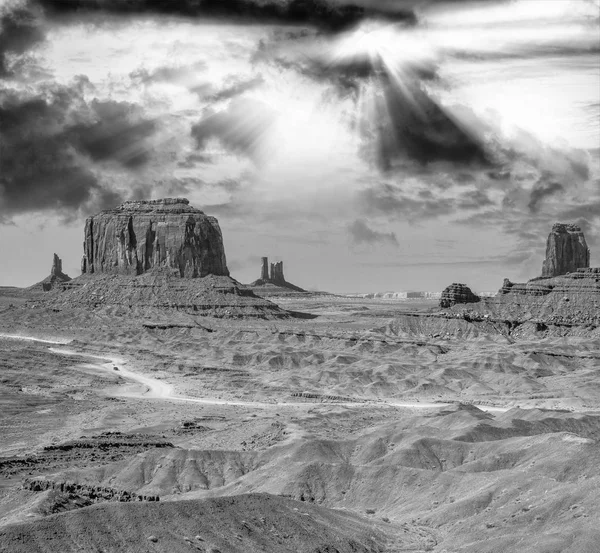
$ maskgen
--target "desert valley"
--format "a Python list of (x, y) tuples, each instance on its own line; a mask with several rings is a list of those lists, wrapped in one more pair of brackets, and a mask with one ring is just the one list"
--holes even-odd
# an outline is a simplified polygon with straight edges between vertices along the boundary
[(597, 363), (600, 356), (599, 276), (579, 227), (555, 224), (548, 239), (544, 275), (524, 284), (505, 283), (494, 298), (479, 298), (465, 285), (452, 284), (439, 300), (396, 301), (308, 292), (287, 283), (282, 271), (264, 261), (260, 280), (246, 286), (229, 277), (218, 221), (180, 199), (130, 202), (88, 218), (84, 235), (83, 274), (73, 280), (64, 274), (56, 254), (49, 277), (28, 289), (2, 288), (0, 314), (2, 433), (0, 507), (0, 550), (14, 552), (78, 551), (395, 552), (598, 551), (600, 399)]
[(0, 0), (0, 553), (600, 553), (600, 0)]

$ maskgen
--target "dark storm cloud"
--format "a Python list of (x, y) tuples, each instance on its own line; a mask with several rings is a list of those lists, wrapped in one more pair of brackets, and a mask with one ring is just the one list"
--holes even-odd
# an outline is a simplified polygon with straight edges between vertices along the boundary
[(391, 232), (387, 233), (376, 231), (369, 227), (365, 220), (361, 219), (357, 219), (347, 227), (350, 238), (353, 244), (359, 245), (366, 244), (370, 245), (379, 244), (386, 244), (398, 245), (398, 241), (395, 233)]
[(538, 211), (540, 203), (546, 198), (553, 196), (558, 193), (564, 192), (564, 188), (559, 182), (541, 182), (536, 184), (531, 192), (528, 207), (530, 211), (534, 212)]
[(12, 76), (14, 72), (11, 62), (11, 56), (20, 56), (26, 53), (34, 47), (45, 40), (45, 32), (42, 26), (40, 11), (25, 5), (10, 9), (7, 5), (3, 8), (0, 4), (0, 78)]
[[(359, 114), (353, 125), (364, 141), (359, 155), (385, 172), (393, 170), (406, 161), (412, 161), (424, 166), (432, 162), (447, 161), (458, 167), (467, 165), (492, 166), (492, 157), (481, 137), (483, 132), (475, 134), (468, 129), (473, 128), (484, 130), (484, 126), (467, 107), (453, 106), (453, 115), (426, 90), (424, 84), (438, 79), (436, 67), (430, 63), (407, 63), (402, 67), (400, 79), (388, 66), (375, 56), (366, 53), (340, 59), (331, 59), (308, 55), (289, 59), (263, 43), (253, 57), (253, 61), (271, 64), (282, 70), (294, 71), (331, 88), (324, 96), (325, 102), (349, 98), (357, 103), (362, 85), (369, 84), (377, 90), (372, 108), (375, 113)], [(475, 123), (475, 127), (462, 124), (458, 121)]]
[(375, 17), (395, 21), (415, 20), (411, 8), (379, 8), (376, 4), (357, 5), (350, 2), (321, 0), (127, 0), (37, 0), (39, 4), (52, 13), (59, 15), (90, 12), (103, 12), (123, 15), (148, 14), (159, 14), (188, 17), (226, 18), (230, 21), (273, 23), (292, 25), (310, 25), (330, 31), (340, 31), (350, 27), (369, 17)]
[(13, 91), (0, 91), (0, 193), (0, 205), (4, 214), (13, 214), (34, 210), (47, 210), (68, 211), (100, 209), (119, 203), (121, 195), (102, 184), (96, 175), (94, 161), (113, 161), (129, 169), (137, 169), (145, 160), (145, 151), (140, 150), (140, 144), (154, 128), (142, 119), (134, 106), (123, 103), (94, 101), (87, 105), (83, 97), (86, 78), (80, 78), (69, 87), (55, 86), (42, 88), (37, 95), (24, 97)]
[(225, 149), (233, 153), (246, 155), (256, 161), (260, 161), (267, 131), (273, 123), (275, 118), (274, 112), (264, 103), (255, 100), (239, 98), (230, 103), (227, 108), (221, 111), (209, 113), (200, 121), (192, 126), (191, 133), (199, 150), (203, 150), (210, 139), (217, 139)]
[(89, 155), (95, 161), (115, 161), (127, 168), (134, 169), (143, 165), (150, 160), (150, 152), (145, 142), (156, 130), (155, 121), (144, 119), (138, 106), (126, 102), (102, 101), (95, 99), (90, 104), (93, 119), (80, 124), (74, 125), (68, 129), (68, 139), (78, 150)]
[(419, 75), (413, 74), (406, 77), (401, 85), (392, 77), (385, 75), (381, 76), (384, 95), (376, 104), (376, 128), (371, 124), (363, 127), (363, 134), (366, 138), (375, 136), (372, 160), (384, 171), (393, 169), (396, 164), (406, 159), (413, 160), (420, 164), (426, 165), (431, 162), (448, 161), (458, 166), (474, 164), (484, 166), (491, 163), (483, 141), (462, 126), (421, 87), (422, 79)]

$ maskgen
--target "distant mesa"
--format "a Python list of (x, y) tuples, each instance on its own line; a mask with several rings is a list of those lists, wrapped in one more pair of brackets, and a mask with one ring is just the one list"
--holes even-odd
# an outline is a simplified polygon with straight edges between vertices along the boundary
[(298, 292), (305, 292), (307, 291), (286, 281), (284, 276), (283, 265), (283, 261), (270, 264), (270, 272), (268, 257), (261, 257), (261, 275), (259, 279), (251, 283), (250, 287), (254, 288), (263, 287), (277, 287)]
[(55, 252), (53, 255), (53, 260), (51, 268), (50, 275), (43, 280), (32, 287), (32, 289), (38, 289), (41, 287), (43, 291), (50, 291), (55, 287), (72, 280), (73, 279), (62, 271), (62, 261)]
[(217, 219), (190, 205), (186, 198), (167, 198), (158, 200), (140, 201), (128, 201), (114, 209), (106, 210), (88, 218), (85, 225), (84, 254), (82, 262), (82, 274), (106, 274), (139, 275), (154, 269), (170, 269), (183, 278), (195, 278), (210, 275), (229, 276), (226, 261), (222, 235)]
[(588, 247), (583, 233), (580, 227), (574, 224), (555, 223), (552, 228), (547, 240), (546, 255), (542, 268), (542, 277), (553, 277), (562, 275), (576, 271), (581, 268), (588, 268), (590, 265), (590, 251)]
[(460, 283), (453, 283), (441, 292), (440, 307), (444, 308), (448, 308), (458, 304), (477, 303), (481, 301), (481, 298), (472, 292), (470, 288), (464, 284)]

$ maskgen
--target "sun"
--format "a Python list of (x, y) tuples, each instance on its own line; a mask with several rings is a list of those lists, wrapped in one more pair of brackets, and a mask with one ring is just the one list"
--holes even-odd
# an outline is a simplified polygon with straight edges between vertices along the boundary
[(367, 57), (374, 62), (381, 62), (389, 69), (396, 68), (407, 65), (419, 64), (431, 59), (433, 52), (427, 41), (416, 30), (400, 25), (370, 21), (362, 24), (354, 30), (344, 34), (333, 44), (330, 54), (332, 61), (342, 62), (350, 62), (355, 59), (363, 59)]

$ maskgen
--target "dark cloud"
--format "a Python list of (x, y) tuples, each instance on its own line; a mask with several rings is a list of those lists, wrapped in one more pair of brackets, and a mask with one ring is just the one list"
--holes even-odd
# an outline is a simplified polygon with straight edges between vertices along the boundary
[(151, 152), (146, 140), (153, 135), (156, 130), (156, 123), (152, 120), (144, 119), (140, 107), (126, 102), (102, 101), (95, 99), (90, 104), (92, 120), (71, 126), (68, 131), (69, 140), (78, 150), (89, 155), (95, 161), (115, 161), (127, 168), (132, 169), (138, 168), (149, 161)]
[(263, 157), (265, 144), (267, 139), (267, 132), (275, 120), (275, 113), (264, 103), (255, 100), (239, 98), (230, 103), (226, 109), (216, 112), (210, 112), (199, 122), (192, 126), (191, 133), (196, 142), (198, 150), (203, 150), (211, 138), (219, 141), (223, 147), (233, 153), (246, 155), (256, 161), (260, 161)]
[(68, 86), (42, 87), (37, 95), (23, 97), (14, 91), (0, 91), (0, 195), (0, 204), (5, 215), (35, 210), (54, 210), (62, 212), (90, 211), (114, 205), (121, 201), (121, 194), (114, 191), (99, 180), (94, 162), (113, 161), (129, 169), (136, 169), (147, 160), (147, 151), (140, 145), (153, 130), (153, 123), (144, 120), (137, 107), (127, 103), (93, 101), (86, 104), (83, 94), (87, 81), (81, 77)]
[[(346, 57), (331, 57), (327, 54), (303, 54), (299, 57), (294, 50), (286, 57), (286, 51), (278, 55), (277, 45), (273, 45), (273, 51), (263, 43), (254, 57), (254, 61), (272, 64), (281, 69), (294, 71), (329, 87), (329, 92), (324, 95), (325, 102), (348, 98), (357, 103), (366, 87), (371, 90), (372, 104), (369, 111), (359, 111), (352, 125), (362, 138), (361, 157), (375, 165), (382, 171), (400, 170), (403, 163), (410, 161), (425, 166), (434, 162), (445, 161), (453, 163), (456, 167), (477, 165), (487, 167), (491, 166), (493, 160), (482, 137), (484, 132), (473, 133), (470, 129), (484, 130), (484, 124), (477, 119), (470, 109), (463, 106), (453, 106), (452, 112), (438, 101), (423, 85), (438, 79), (436, 66), (429, 62), (406, 62), (400, 67), (392, 67), (377, 56), (367, 52)], [(323, 47), (323, 52), (327, 53), (332, 49)]]
[(398, 241), (395, 233), (391, 232), (388, 233), (376, 231), (370, 228), (365, 220), (361, 219), (357, 219), (351, 224), (347, 228), (352, 243), (358, 245), (366, 244), (370, 245), (379, 244), (386, 244), (398, 245)]
[(104, 12), (124, 15), (145, 14), (161, 14), (186, 17), (200, 17), (225, 18), (229, 21), (275, 23), (287, 25), (309, 25), (330, 31), (339, 31), (353, 26), (370, 17), (376, 17), (392, 21), (414, 21), (415, 16), (410, 8), (391, 8), (374, 4), (359, 5), (344, 1), (312, 0), (127, 0), (38, 0), (38, 3), (53, 13), (59, 15), (90, 12)]
[(415, 198), (407, 194), (401, 186), (388, 183), (379, 183), (358, 193), (357, 200), (361, 209), (367, 214), (378, 215), (385, 215), (391, 218), (400, 218), (412, 221), (435, 218), (453, 213), (455, 209), (454, 202), (445, 198), (428, 197), (424, 198)]
[(10, 58), (25, 54), (34, 47), (45, 40), (45, 32), (42, 25), (40, 11), (27, 5), (21, 5), (11, 10), (7, 5), (3, 8), (0, 4), (0, 78), (12, 77), (15, 73), (15, 65), (18, 60)]
[(558, 193), (564, 192), (564, 188), (559, 182), (538, 182), (536, 184), (531, 192), (528, 207), (530, 211), (534, 212), (538, 211), (540, 203), (546, 198), (553, 196)]

